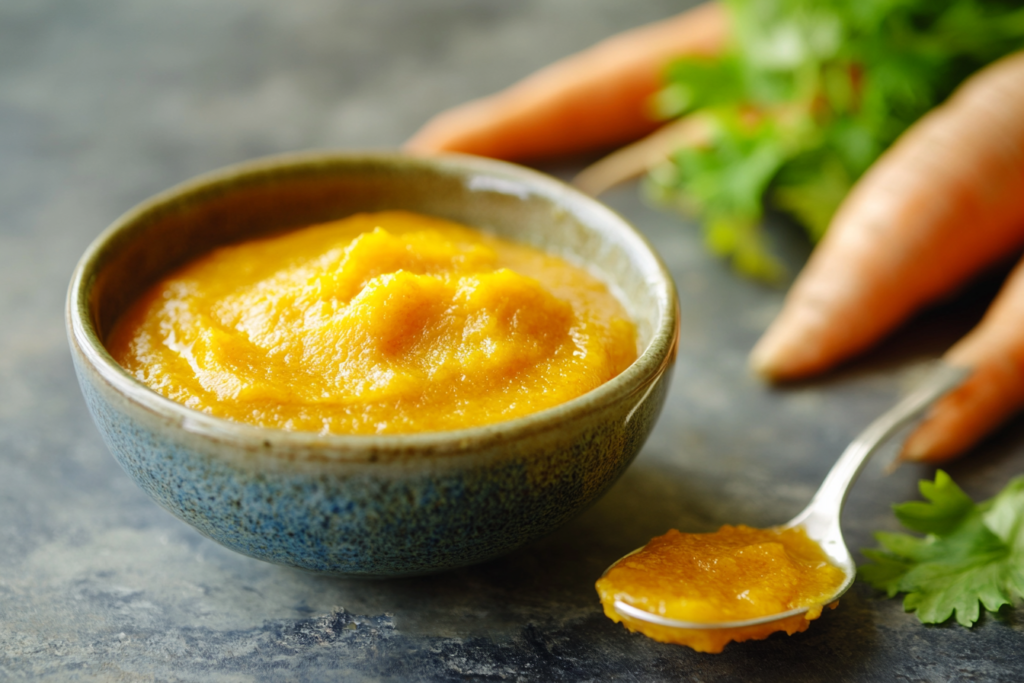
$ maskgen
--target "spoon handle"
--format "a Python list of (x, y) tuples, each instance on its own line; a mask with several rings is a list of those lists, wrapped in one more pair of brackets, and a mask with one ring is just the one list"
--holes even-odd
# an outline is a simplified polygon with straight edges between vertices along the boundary
[(847, 493), (868, 460), (892, 434), (923, 412), (944, 395), (961, 384), (971, 372), (969, 368), (949, 365), (940, 361), (922, 383), (889, 410), (877, 418), (850, 443), (832, 468), (809, 504), (789, 525), (803, 524), (813, 537), (812, 525), (821, 524), (831, 524), (838, 525)]

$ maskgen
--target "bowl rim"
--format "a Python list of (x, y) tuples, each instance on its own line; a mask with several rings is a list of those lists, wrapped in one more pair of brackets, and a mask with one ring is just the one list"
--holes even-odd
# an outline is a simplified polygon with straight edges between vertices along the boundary
[[(627, 423), (653, 389), (657, 380), (675, 359), (679, 339), (677, 294), (670, 274), (653, 247), (631, 224), (605, 205), (551, 176), (512, 163), (464, 154), (411, 155), (389, 151), (304, 151), (262, 157), (226, 166), (188, 179), (135, 205), (115, 220), (91, 242), (75, 266), (67, 293), (65, 319), (73, 353), (77, 353), (110, 388), (136, 407), (176, 424), (190, 434), (247, 447), (275, 456), (274, 445), (330, 454), (330, 460), (376, 462), (381, 454), (417, 451), (417, 455), (472, 453), (507, 440), (558, 429), (568, 421), (578, 419), (636, 394), (642, 394), (626, 418)], [(478, 174), (499, 181), (484, 189), (511, 195), (525, 191), (566, 209), (584, 224), (597, 219), (614, 226), (633, 254), (640, 253), (653, 267), (642, 274), (653, 289), (658, 313), (649, 342), (630, 366), (609, 381), (567, 402), (513, 419), (485, 425), (447, 431), (367, 435), (328, 434), (256, 426), (202, 413), (157, 393), (128, 373), (108, 352), (94, 324), (89, 299), (106, 251), (136, 224), (189, 200), (217, 190), (231, 191), (231, 187), (270, 181), (280, 172), (314, 171), (361, 164), (381, 164), (463, 176)], [(503, 187), (502, 181), (514, 183)]]

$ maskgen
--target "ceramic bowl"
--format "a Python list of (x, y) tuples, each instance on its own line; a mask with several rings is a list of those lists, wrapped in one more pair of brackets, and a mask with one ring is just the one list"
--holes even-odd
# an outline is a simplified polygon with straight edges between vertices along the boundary
[[(646, 439), (663, 405), (677, 342), (677, 302), (672, 280), (647, 243), (619, 215), (554, 179), (514, 165), (466, 156), (419, 158), (391, 155), (320, 153), (257, 160), (200, 177), (150, 199), (121, 217), (89, 246), (73, 274), (67, 304), (68, 333), (78, 379), (95, 424), (120, 465), (157, 503), (223, 546), (262, 560), (340, 576), (385, 577), (435, 572), (494, 558), (556, 529), (600, 497), (629, 465)], [(388, 436), (328, 436), (255, 427), (209, 416), (162, 397), (128, 375), (111, 357), (102, 343), (115, 320), (136, 297), (166, 272), (219, 245), (367, 211), (403, 208), (472, 225), (583, 263), (613, 287), (637, 324), (642, 354), (625, 372), (595, 390), (557, 407), (502, 423), (456, 431)]]

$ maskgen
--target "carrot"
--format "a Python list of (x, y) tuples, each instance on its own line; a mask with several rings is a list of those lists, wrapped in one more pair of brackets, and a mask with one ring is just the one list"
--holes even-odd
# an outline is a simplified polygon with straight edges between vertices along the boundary
[(648, 111), (648, 99), (662, 86), (661, 75), (671, 58), (682, 55), (711, 55), (721, 51), (727, 36), (726, 15), (721, 5), (712, 2), (667, 19), (619, 34), (546, 67), (497, 94), (461, 105), (433, 118), (405, 144), (405, 150), (416, 153), (461, 152), (517, 161), (533, 160), (615, 147), (642, 137), (659, 126)]
[(964, 383), (933, 406), (928, 417), (905, 442), (899, 460), (936, 463), (947, 460), (970, 448), (989, 432), (1024, 406), (1024, 259), (1013, 271), (980, 324), (946, 353), (945, 358), (948, 363), (973, 368), (972, 373)]
[[(828, 231), (788, 294), (782, 310), (750, 354), (752, 368), (771, 380), (795, 379), (826, 370), (871, 346), (921, 307), (949, 294), (971, 276), (1024, 244), (1024, 53), (1016, 53), (993, 64), (971, 77), (944, 103), (911, 127), (858, 182), (836, 213)], [(1024, 339), (1023, 325), (1010, 333)]]
[(617, 185), (642, 175), (669, 159), (674, 152), (684, 147), (694, 147), (706, 143), (711, 137), (711, 126), (707, 119), (697, 114), (692, 114), (663, 126), (650, 135), (617, 150), (586, 167), (572, 180), (572, 184), (582, 191), (595, 197)]

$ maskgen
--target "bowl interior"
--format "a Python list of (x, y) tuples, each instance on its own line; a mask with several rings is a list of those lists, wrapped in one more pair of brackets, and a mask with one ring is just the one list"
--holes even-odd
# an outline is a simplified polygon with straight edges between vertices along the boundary
[(87, 262), (84, 286), (88, 312), (97, 339), (104, 340), (118, 317), (143, 291), (171, 270), (216, 247), (233, 242), (368, 211), (403, 209), (454, 220), (564, 257), (593, 271), (613, 289), (637, 325), (640, 350), (645, 350), (666, 318), (671, 288), (664, 270), (645, 244), (617, 215), (547, 176), (512, 165), (468, 157), (450, 157), (430, 160), (395, 156), (308, 155), (302, 157), (254, 162), (206, 176), (174, 188), (129, 212), (99, 238)]

